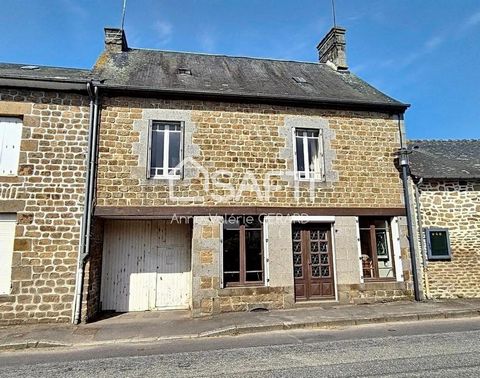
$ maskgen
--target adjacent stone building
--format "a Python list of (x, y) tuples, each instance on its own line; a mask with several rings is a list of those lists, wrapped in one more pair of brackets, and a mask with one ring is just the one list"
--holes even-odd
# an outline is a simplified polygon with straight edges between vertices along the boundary
[(80, 220), (83, 209), (85, 164), (85, 152), (87, 144), (89, 103), (84, 84), (90, 71), (47, 67), (0, 64), (0, 324), (11, 324), (23, 322), (67, 322), (71, 320), (78, 255)]
[(414, 185), (412, 191), (417, 211), (417, 222), (420, 239), (419, 249), (422, 253), (423, 261), (424, 291), (427, 298), (469, 298), (480, 297), (480, 140), (425, 140), (410, 142), (411, 156), (411, 172)]
[[(14, 66), (0, 94), (0, 117), (9, 114), (5, 107), (18, 102), (27, 107), (13, 114), (23, 120), (23, 140), (18, 171), (1, 181), (17, 180), (28, 182), (27, 197), (3, 199), (0, 219), (13, 244), (11, 286), (0, 296), (0, 322), (43, 321), (92, 320), (102, 311), (131, 311), (189, 309), (194, 317), (257, 308), (289, 308), (311, 302), (359, 303), (411, 298), (411, 280), (401, 181), (395, 163), (404, 133), (403, 115), (408, 106), (376, 90), (348, 70), (344, 29), (333, 28), (318, 46), (319, 62), (300, 62), (161, 51), (129, 48), (123, 29), (105, 29), (105, 49), (91, 71), (72, 70), (49, 75), (47, 67), (29, 70)], [(38, 88), (27, 91), (26, 81), (19, 80), (25, 70)]]

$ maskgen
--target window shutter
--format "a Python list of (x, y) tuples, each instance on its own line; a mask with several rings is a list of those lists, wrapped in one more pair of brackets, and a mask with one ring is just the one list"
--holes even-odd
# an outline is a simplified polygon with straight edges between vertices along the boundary
[(324, 146), (323, 129), (319, 129), (319, 143), (318, 141), (319, 149), (319, 157), (320, 161), (319, 164), (321, 172), (320, 171), (320, 176), (323, 181), (326, 177), (325, 172), (325, 165), (324, 150)]
[(293, 166), (294, 178), (295, 180), (298, 179), (299, 175), (298, 176), (297, 162), (297, 158), (296, 139), (296, 129), (294, 128), (292, 128), (292, 134), (291, 132), (292, 137), (293, 157)]
[(18, 171), (20, 148), (22, 129), (22, 121), (17, 118), (0, 118), (0, 176), (17, 175)]
[(16, 221), (16, 214), (0, 214), (0, 294), (10, 294), (11, 286), (11, 270), (13, 249)]
[(180, 147), (179, 160), (181, 169), (180, 174), (181, 179), (183, 180), (184, 178), (185, 173), (184, 158), (184, 146), (185, 140), (184, 136), (185, 130), (185, 122), (181, 122), (180, 125)]
[(148, 180), (151, 176), (151, 166), (152, 138), (152, 121), (149, 121), (148, 128), (147, 146), (147, 150), (146, 169), (146, 176)]

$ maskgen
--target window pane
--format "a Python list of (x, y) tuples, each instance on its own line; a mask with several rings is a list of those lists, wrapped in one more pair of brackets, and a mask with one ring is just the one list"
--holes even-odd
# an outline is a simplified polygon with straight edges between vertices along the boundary
[(362, 258), (363, 274), (364, 278), (395, 278), (393, 263), (393, 253), (391, 245), (389, 221), (385, 218), (359, 217)]
[(310, 172), (313, 172), (320, 173), (320, 169), (318, 151), (318, 138), (309, 138), (308, 141), (309, 157), (308, 155), (309, 161), (309, 168)]
[[(297, 172), (303, 172), (305, 171), (304, 158), (303, 140), (301, 137), (297, 137), (296, 140), (296, 149), (297, 159), (296, 157), (297, 163)], [(305, 177), (303, 176), (305, 175), (301, 176), (299, 177)]]
[(449, 256), (449, 251), (448, 245), (447, 232), (446, 231), (430, 231), (430, 236), (431, 256)]
[(375, 278), (373, 259), (373, 254), (371, 248), (371, 238), (369, 228), (364, 230), (360, 230), (361, 252), (362, 262), (363, 274), (364, 278)]
[(164, 143), (164, 131), (152, 131), (151, 160), (151, 168), (163, 168)]
[(262, 236), (261, 230), (246, 229), (245, 232), (246, 273), (246, 281), (258, 281), (262, 280)]
[(378, 264), (378, 268), (379, 272), (378, 274), (380, 278), (393, 277), (393, 266), (391, 256), (391, 252), (389, 246), (389, 240), (387, 230), (382, 230), (376, 229), (375, 233), (376, 239), (376, 244)]
[(224, 229), (223, 238), (223, 260), (224, 282), (226, 284), (230, 282), (239, 282), (240, 280), (239, 274), (240, 268), (240, 247), (239, 230), (234, 230)]
[(169, 135), (169, 162), (168, 166), (169, 168), (173, 168), (177, 166), (180, 162), (180, 132), (170, 132)]

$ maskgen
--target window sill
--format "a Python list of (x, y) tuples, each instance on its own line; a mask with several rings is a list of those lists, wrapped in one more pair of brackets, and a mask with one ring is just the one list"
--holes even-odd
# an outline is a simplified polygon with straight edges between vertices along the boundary
[(180, 180), (183, 178), (180, 176), (151, 176), (147, 179), (154, 180)]
[(311, 183), (309, 182), (321, 183), (326, 182), (326, 180), (321, 178), (307, 179), (305, 179), (295, 178), (295, 181), (303, 183)]
[(364, 283), (368, 283), (389, 282), (397, 282), (396, 278), (394, 277), (388, 277), (384, 278), (364, 278)]
[(224, 285), (223, 289), (235, 288), (233, 289), (242, 288), (263, 287), (265, 287), (265, 285), (263, 281), (261, 282), (244, 283), (240, 284), (230, 284)]

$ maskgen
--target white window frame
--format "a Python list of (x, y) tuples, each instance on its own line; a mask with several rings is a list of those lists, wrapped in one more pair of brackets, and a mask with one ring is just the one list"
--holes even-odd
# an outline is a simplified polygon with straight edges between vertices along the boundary
[[(325, 181), (325, 163), (324, 156), (323, 133), (322, 129), (295, 127), (297, 128), (292, 128), (292, 142), (294, 154), (294, 171), (295, 179), (299, 181)], [(304, 165), (305, 169), (309, 167), (309, 154), (308, 139), (318, 138), (318, 149), (317, 153), (318, 161), (318, 173), (315, 169), (312, 173), (309, 169), (302, 172), (298, 171), (297, 157), (298, 159), (297, 146), (297, 131), (303, 130), (302, 139), (303, 137)], [(306, 135), (308, 131), (318, 132), (318, 137), (310, 137)], [(301, 177), (301, 173), (304, 173), (304, 177)]]
[[(148, 145), (147, 152), (148, 150), (147, 163), (147, 178), (156, 179), (179, 179), (183, 178), (183, 168), (184, 134), (184, 122), (176, 120), (152, 120), (149, 124)], [(152, 153), (152, 145), (153, 125), (156, 123), (172, 123), (180, 126), (180, 131), (172, 130), (169, 129), (169, 125), (165, 125), (163, 147), (163, 172), (167, 172), (167, 174), (159, 174), (151, 175), (152, 163), (151, 157)], [(180, 132), (180, 146), (179, 157), (178, 174), (169, 174), (168, 160), (169, 154), (169, 141), (170, 133), (174, 132)], [(160, 168), (159, 166), (154, 168)]]
[(9, 295), (11, 292), (11, 275), (13, 252), (15, 235), (16, 221), (17, 218), (15, 213), (7, 213), (3, 214), (0, 214), (0, 286), (0, 295)]
[(23, 121), (17, 117), (0, 117), (0, 176), (17, 176), (20, 156), (20, 147), (22, 136)]

